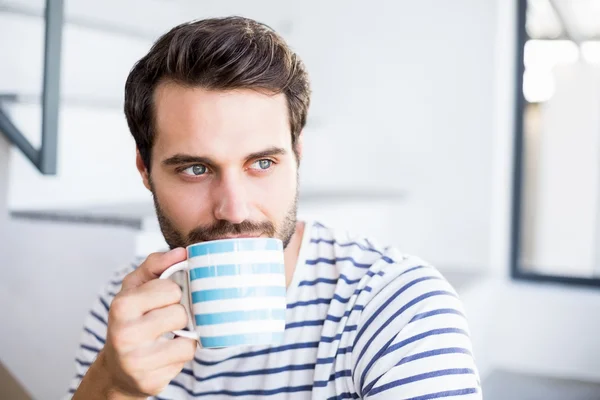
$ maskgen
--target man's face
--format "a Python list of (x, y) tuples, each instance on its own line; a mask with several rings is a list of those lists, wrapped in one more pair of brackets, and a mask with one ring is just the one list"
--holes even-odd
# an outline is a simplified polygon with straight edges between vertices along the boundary
[(138, 154), (137, 163), (146, 185), (152, 192), (162, 232), (170, 248), (183, 247), (197, 242), (234, 237), (278, 237), (287, 246), (295, 230), (296, 224), (297, 183), (298, 163), (292, 146), (286, 99), (283, 94), (269, 95), (250, 90), (226, 91), (210, 91), (205, 89), (184, 87), (173, 83), (163, 83), (157, 88), (155, 94), (155, 142), (152, 150), (150, 175), (147, 174)]

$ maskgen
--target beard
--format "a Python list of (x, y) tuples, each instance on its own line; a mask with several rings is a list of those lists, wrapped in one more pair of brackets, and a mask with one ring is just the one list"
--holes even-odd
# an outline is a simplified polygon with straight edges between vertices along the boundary
[(263, 235), (272, 238), (280, 239), (283, 243), (284, 249), (288, 246), (296, 230), (297, 214), (298, 191), (297, 189), (293, 200), (280, 226), (276, 227), (274, 223), (270, 221), (245, 221), (235, 224), (225, 220), (219, 220), (210, 225), (198, 226), (193, 229), (188, 233), (182, 232), (175, 227), (175, 225), (161, 207), (153, 186), (151, 180), (150, 183), (155, 209), (162, 234), (168, 246), (172, 249), (179, 247), (186, 247), (196, 243), (214, 240), (230, 235), (249, 235), (254, 236)]

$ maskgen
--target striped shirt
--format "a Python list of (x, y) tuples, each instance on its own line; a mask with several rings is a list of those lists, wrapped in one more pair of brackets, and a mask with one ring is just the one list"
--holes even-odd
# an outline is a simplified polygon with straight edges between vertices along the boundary
[[(482, 398), (479, 376), (474, 360), (468, 326), (461, 302), (453, 288), (435, 268), (417, 257), (402, 254), (396, 249), (380, 246), (368, 240), (326, 227), (318, 223), (307, 223), (294, 276), (287, 292), (286, 326), (283, 343), (276, 346), (256, 346), (197, 350), (194, 358), (156, 399), (208, 398), (212, 399), (253, 398), (286, 399), (403, 399), (422, 400), (439, 398), (473, 400)], [(74, 393), (82, 378), (105, 342), (108, 312), (112, 298), (119, 290), (122, 279), (135, 266), (119, 272), (100, 295), (85, 322), (81, 343), (76, 358), (76, 376), (70, 386), (69, 393)]]

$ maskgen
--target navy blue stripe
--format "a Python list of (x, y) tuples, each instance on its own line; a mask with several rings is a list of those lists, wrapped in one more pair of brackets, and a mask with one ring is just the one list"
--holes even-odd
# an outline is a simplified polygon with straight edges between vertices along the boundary
[[(298, 286), (312, 286), (318, 284), (318, 283), (337, 284), (340, 279), (350, 285), (358, 283), (363, 278), (351, 279), (344, 274), (340, 274), (339, 278), (335, 279), (331, 278), (318, 278), (314, 280), (310, 281), (305, 280), (300, 282)], [(384, 272), (380, 270), (377, 274), (370, 270), (365, 274), (371, 277), (375, 275), (383, 276)]]
[(321, 335), (320, 342), (331, 343), (337, 340), (341, 339), (343, 333), (340, 333), (332, 337), (322, 336)]
[(122, 280), (111, 280), (109, 283), (112, 285), (117, 286), (122, 285), (122, 281), (124, 280), (120, 279)]
[(332, 337), (325, 336), (321, 336), (320, 340), (321, 342), (332, 343), (332, 342), (340, 339), (342, 335), (346, 332), (351, 332), (356, 330), (357, 329), (357, 325), (351, 325), (344, 327), (343, 333), (338, 333), (338, 334)]
[(289, 329), (294, 328), (312, 326), (321, 326), (324, 324), (325, 320), (305, 320), (307, 321), (303, 321), (291, 323), (286, 324), (285, 329)]
[(351, 370), (342, 370), (330, 375), (329, 379), (326, 381), (315, 381), (314, 383), (314, 387), (325, 387), (329, 384), (328, 383), (342, 377), (347, 377), (351, 376)]
[(296, 371), (305, 370), (314, 370), (316, 364), (312, 363), (313, 364), (287, 365), (282, 367), (265, 369), (247, 371), (243, 372), (224, 372), (203, 377), (199, 377), (195, 376), (193, 371), (189, 369), (183, 369), (181, 372), (187, 375), (194, 377), (197, 382), (202, 382), (222, 377), (243, 377), (259, 375), (266, 375), (279, 373), (284, 372)]
[(361, 305), (355, 305), (352, 310), (348, 310), (344, 312), (343, 316), (333, 316), (329, 314), (326, 316), (325, 320), (310, 320), (297, 322), (286, 325), (286, 329), (288, 328), (292, 328), (306, 326), (312, 326), (323, 325), (326, 320), (338, 323), (344, 318), (348, 317), (353, 311), (362, 311), (365, 307)]
[(358, 399), (359, 397), (360, 396), (356, 393), (345, 392), (341, 394), (336, 396), (330, 397), (326, 400), (342, 400), (351, 398), (354, 399)]
[(103, 305), (107, 312), (109, 311), (109, 306), (107, 302), (101, 297), (99, 297), (99, 299), (102, 305)]
[(324, 358), (318, 358), (316, 362), (316, 364), (320, 365), (325, 364), (329, 364), (334, 362), (335, 361), (335, 357), (328, 357)]
[(401, 365), (405, 363), (424, 358), (446, 354), (461, 354), (472, 355), (468, 349), (457, 347), (452, 347), (448, 348), (443, 348), (417, 353), (403, 358), (395, 365), (397, 366)]
[(93, 352), (98, 353), (100, 352), (100, 349), (95, 347), (90, 346), (82, 344), (80, 346), (81, 350), (82, 349)]
[(371, 292), (372, 290), (373, 289), (369, 286), (367, 286), (361, 289), (355, 289), (353, 295), (358, 295), (363, 291), (367, 292)]
[(334, 322), (340, 322), (344, 317), (348, 317), (350, 315), (351, 311), (352, 310), (347, 310), (341, 317), (329, 315), (329, 313), (326, 317), (326, 321), (327, 320)]
[(91, 366), (92, 363), (91, 362), (83, 361), (77, 358), (76, 357), (75, 362), (82, 366), (87, 367)]
[(99, 341), (104, 344), (105, 343), (105, 339), (100, 336), (88, 328), (86, 327), (85, 326), (84, 331), (90, 334), (96, 338)]
[[(375, 247), (370, 241), (368, 238), (366, 238), (364, 239), (367, 244), (371, 247)], [(389, 248), (387, 247), (384, 249), (386, 250)]]
[(359, 243), (355, 242), (339, 243), (334, 240), (330, 240), (322, 238), (317, 238), (319, 239), (311, 239), (310, 243), (325, 243), (331, 245), (336, 245), (340, 247), (343, 247), (356, 246), (360, 249), (366, 251), (370, 251), (375, 252), (381, 255), (383, 255), (383, 253), (373, 247), (365, 246)]
[(333, 299), (322, 298), (318, 298), (314, 300), (305, 301), (301, 301), (294, 303), (292, 303), (287, 305), (287, 309), (292, 309), (298, 307), (313, 305), (320, 304), (330, 304), (332, 300)]
[(350, 346), (343, 348), (339, 348), (336, 352), (336, 356), (334, 357), (318, 358), (316, 362), (317, 365), (333, 363), (338, 355), (352, 352), (353, 349), (352, 346)]
[(373, 388), (368, 394), (369, 396), (377, 394), (396, 387), (419, 381), (432, 378), (443, 376), (454, 375), (475, 374), (473, 370), (468, 368), (456, 368), (454, 369), (448, 369), (433, 371), (393, 381), (377, 387)]
[(418, 314), (413, 317), (409, 322), (410, 323), (414, 322), (418, 320), (426, 318), (437, 315), (446, 314), (455, 314), (460, 316), (465, 317), (463, 313), (457, 310), (448, 308), (444, 308), (446, 309), (438, 309)]
[[(440, 290), (441, 291), (435, 291), (429, 292), (417, 297), (405, 305), (393, 314), (371, 337), (363, 347), (357, 359), (357, 365), (370, 345), (380, 332), (396, 318), (409, 308), (428, 298), (441, 295), (448, 295), (453, 296), (453, 294), (449, 292)], [(364, 380), (368, 371), (377, 360), (383, 354), (390, 342), (389, 342), (381, 348), (371, 360), (361, 375), (361, 380), (360, 382), (361, 388), (364, 384)], [(380, 308), (378, 312), (382, 309)]]
[(447, 397), (461, 396), (470, 394), (474, 394), (478, 392), (478, 389), (474, 388), (465, 388), (463, 389), (455, 390), (433, 393), (432, 393), (407, 399), (405, 400), (426, 400), (437, 399)]
[(388, 354), (406, 345), (429, 336), (433, 336), (443, 334), (455, 333), (464, 335), (468, 337), (468, 333), (464, 330), (457, 328), (438, 328), (440, 329), (435, 329), (425, 332), (418, 334), (393, 345), (389, 347), (383, 354), (384, 355)]
[[(327, 264), (334, 265), (340, 262), (348, 261), (352, 263), (355, 267), (362, 268), (370, 268), (374, 263), (363, 264), (365, 263), (359, 263), (351, 257), (343, 257), (332, 259), (323, 258), (319, 257), (319, 258), (311, 260), (307, 260), (306, 263), (308, 265), (315, 265), (319, 263), (323, 263)], [(389, 263), (393, 263), (394, 261), (386, 257), (382, 257), (381, 259)]]
[[(297, 285), (299, 286), (312, 286), (317, 284), (320, 283), (337, 284), (338, 280), (338, 279), (323, 278), (319, 278), (311, 281), (305, 281), (307, 280), (302, 281)], [(354, 283), (358, 282), (360, 280), (358, 279)]]
[(292, 350), (311, 348), (318, 348), (320, 342), (305, 342), (303, 343), (298, 343), (274, 347), (271, 347), (266, 349), (238, 354), (218, 361), (206, 361), (196, 358), (193, 359), (197, 364), (205, 366), (210, 366), (217, 365), (224, 362), (235, 359), (242, 358), (249, 358), (251, 357)]
[(429, 267), (423, 265), (419, 265), (410, 268), (402, 272), (399, 276), (401, 276), (416, 270), (427, 268)]
[(364, 324), (362, 328), (357, 335), (355, 339), (356, 344), (362, 336), (370, 325), (387, 306), (392, 302), (400, 295), (411, 287), (420, 282), (429, 280), (434, 279), (438, 279), (440, 278), (429, 276), (421, 277), (413, 280), (396, 291), (391, 297), (386, 300), (384, 304), (380, 306), (377, 310)]
[(354, 311), (363, 311), (365, 306), (356, 304), (351, 310), (347, 310), (341, 317), (329, 315), (329, 313), (326, 317), (326, 321), (327, 320), (335, 322), (340, 322), (343, 318), (347, 317)]
[(90, 314), (96, 319), (102, 323), (106, 326), (107, 324), (106, 320), (93, 311), (90, 311)]
[(311, 392), (313, 388), (312, 385), (296, 386), (289, 386), (266, 390), (249, 390), (241, 391), (223, 390), (200, 392), (194, 392), (188, 389), (180, 383), (172, 380), (168, 385), (181, 388), (190, 395), (194, 397), (198, 397), (219, 395), (223, 395), (235, 397), (244, 396), (269, 396), (284, 393), (307, 392)]
[(389, 347), (383, 354), (384, 355), (388, 354), (398, 349), (418, 340), (420, 340), (429, 336), (444, 335), (448, 333), (457, 333), (461, 335), (469, 336), (467, 331), (457, 328), (441, 328), (437, 329), (433, 329), (408, 338)]
[[(463, 354), (472, 355), (470, 351), (467, 349), (456, 347), (450, 348), (442, 348), (423, 352), (410, 355), (403, 358), (394, 366), (397, 366), (413, 361), (421, 359), (440, 355), (449, 354)], [(375, 379), (364, 388), (363, 392), (369, 393), (372, 388), (379, 380), (383, 375)]]

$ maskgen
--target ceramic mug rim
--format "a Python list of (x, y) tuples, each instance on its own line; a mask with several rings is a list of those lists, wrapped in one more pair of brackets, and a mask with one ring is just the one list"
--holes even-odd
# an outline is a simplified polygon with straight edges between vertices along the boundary
[(211, 244), (225, 242), (253, 241), (259, 240), (264, 241), (271, 241), (269, 240), (275, 241), (282, 242), (281, 239), (270, 237), (241, 237), (237, 238), (229, 238), (212, 240), (194, 243), (187, 246), (184, 248), (187, 250), (193, 247), (209, 245)]

